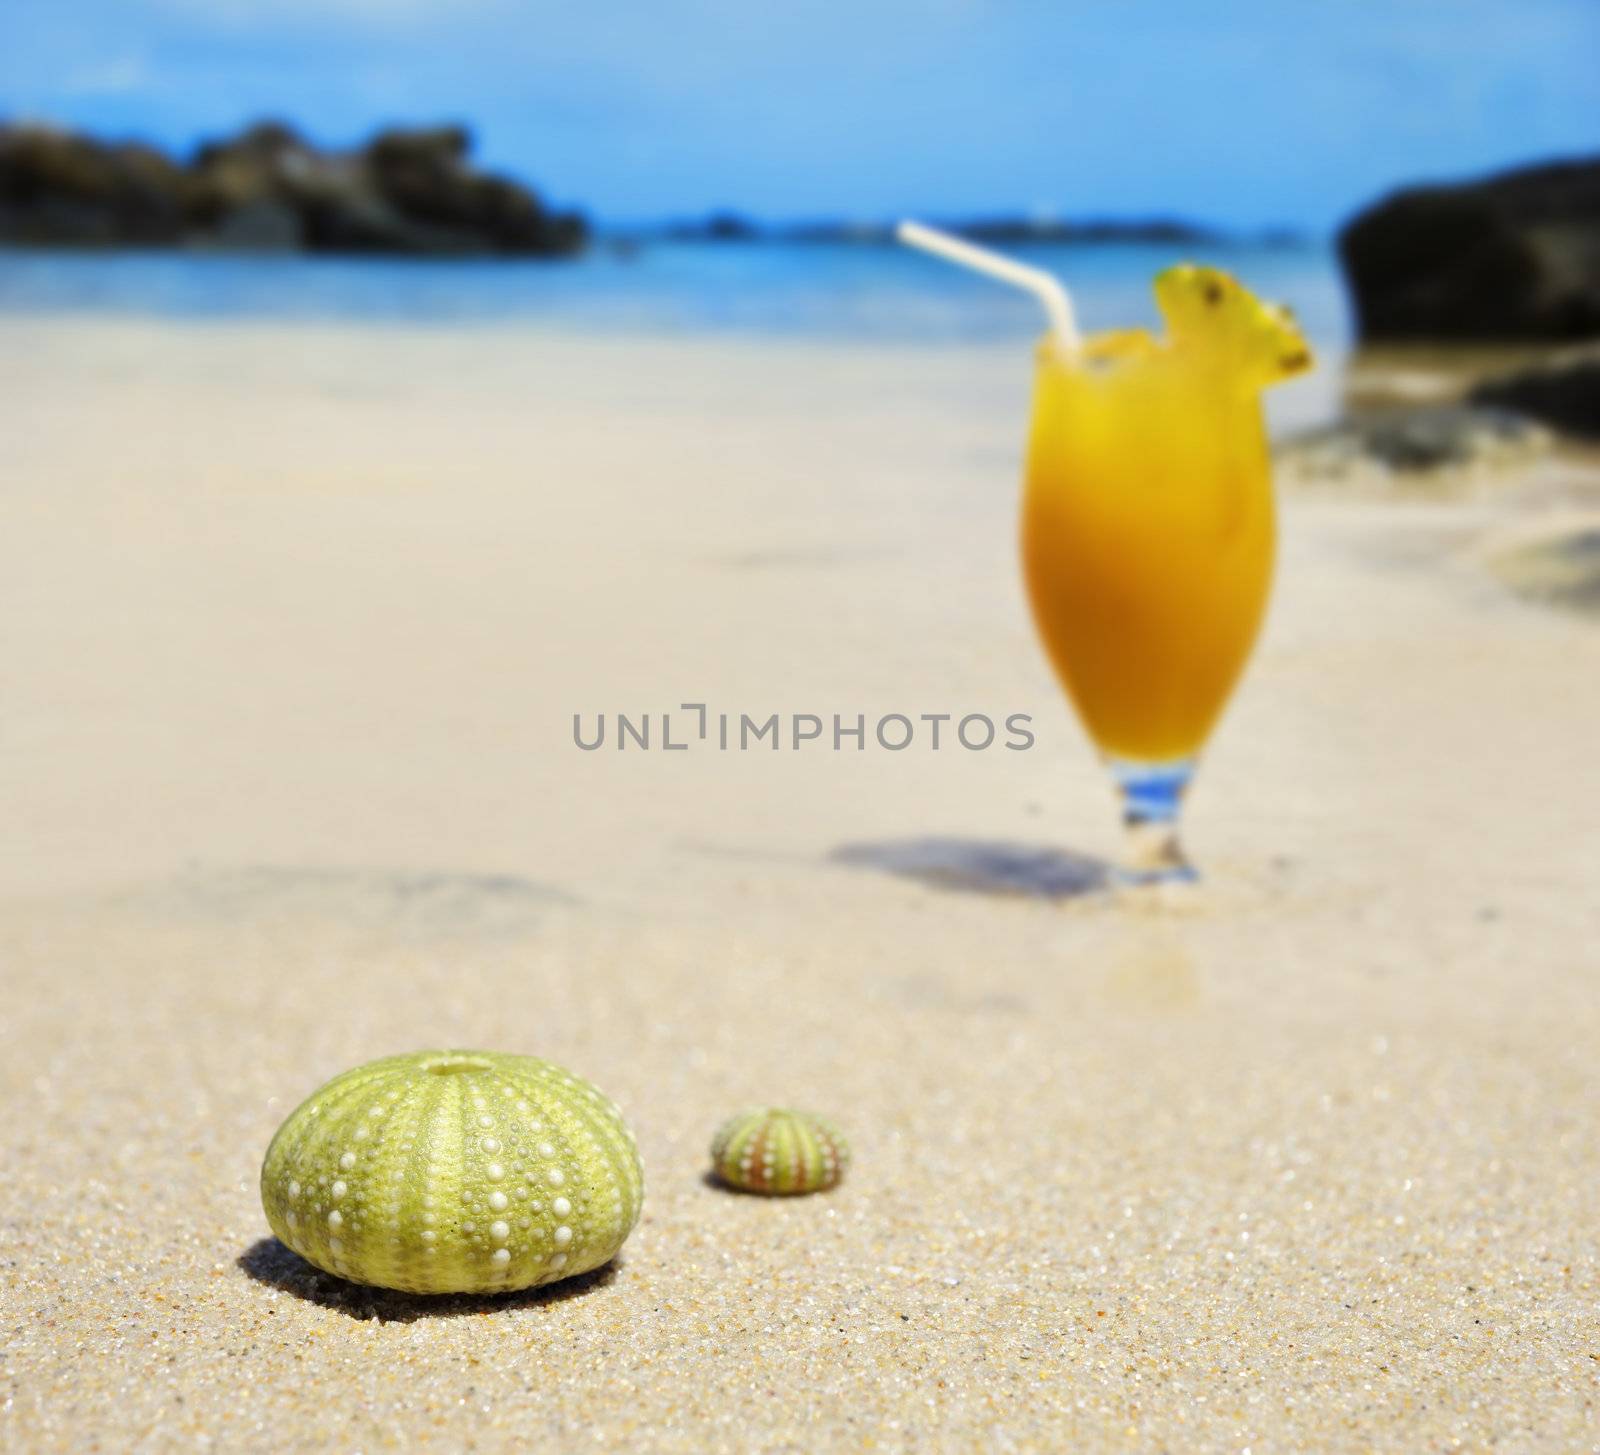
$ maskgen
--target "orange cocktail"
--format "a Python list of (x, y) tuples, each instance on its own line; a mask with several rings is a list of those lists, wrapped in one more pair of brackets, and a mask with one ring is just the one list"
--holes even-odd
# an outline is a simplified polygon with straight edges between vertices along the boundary
[(1069, 350), (1053, 337), (1040, 347), (1023, 503), (1022, 552), (1033, 616), (1057, 676), (1123, 788), (1129, 822), (1141, 831), (1139, 878), (1188, 873), (1176, 843), (1176, 807), (1199, 750), (1215, 724), (1250, 653), (1263, 616), (1274, 566), (1274, 519), (1270, 464), (1259, 398), (1263, 387), (1309, 366), (1309, 353), (1286, 313), (1259, 303), (1228, 276), (1212, 269), (1182, 267), (1160, 275), (1155, 288), (1170, 330), (1165, 340), (1140, 331), (1105, 335)]
[(1051, 323), (1040, 349), (1023, 502), (1022, 555), (1032, 612), (1052, 665), (1118, 784), (1134, 846), (1126, 878), (1142, 883), (1194, 877), (1176, 835), (1180, 804), (1198, 757), (1249, 655), (1264, 613), (1273, 570), (1274, 526), (1270, 463), (1260, 404), (1261, 390), (1310, 367), (1311, 354), (1287, 310), (1262, 303), (1219, 269), (1185, 265), (1165, 270), (1154, 282), (1167, 336), (1132, 330), (1081, 340), (1070, 297), (1053, 274), (909, 220), (896, 233), (912, 246), (1034, 294)]

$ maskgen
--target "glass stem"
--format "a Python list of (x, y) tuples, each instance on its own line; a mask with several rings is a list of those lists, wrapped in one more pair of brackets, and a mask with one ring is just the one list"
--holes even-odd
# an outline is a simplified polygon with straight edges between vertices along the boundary
[(1182, 798), (1196, 767), (1194, 758), (1153, 764), (1110, 758), (1106, 760), (1120, 791), (1129, 846), (1128, 861), (1118, 876), (1126, 884), (1153, 884), (1192, 881), (1198, 876), (1180, 846), (1179, 827)]

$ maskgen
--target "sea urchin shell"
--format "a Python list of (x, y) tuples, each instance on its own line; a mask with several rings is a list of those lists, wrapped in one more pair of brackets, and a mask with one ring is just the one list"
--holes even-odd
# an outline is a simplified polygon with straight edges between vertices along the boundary
[(849, 1164), (850, 1150), (844, 1137), (830, 1121), (812, 1114), (777, 1108), (756, 1108), (729, 1119), (717, 1131), (710, 1146), (714, 1173), (725, 1184), (741, 1190), (767, 1194), (802, 1194), (828, 1189), (838, 1184)]
[(615, 1106), (590, 1084), (538, 1058), (473, 1051), (430, 1051), (384, 1058), (343, 1073), (316, 1092), (284, 1122), (269, 1146), (261, 1173), (261, 1195), (268, 1220), (277, 1237), (314, 1266), (356, 1282), (417, 1293), (489, 1293), (549, 1283), (600, 1267), (613, 1257), (638, 1219), (643, 1195), (642, 1170), (633, 1137)]

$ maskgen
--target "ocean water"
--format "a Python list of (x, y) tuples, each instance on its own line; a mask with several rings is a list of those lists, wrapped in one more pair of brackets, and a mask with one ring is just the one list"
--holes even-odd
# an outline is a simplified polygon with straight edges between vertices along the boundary
[[(545, 323), (580, 329), (664, 332), (728, 331), (901, 341), (1028, 339), (1038, 332), (1038, 308), (1027, 298), (892, 244), (660, 243), (625, 251), (603, 244), (577, 260), (432, 260), (183, 253), (0, 251), (0, 312), (129, 314), (203, 318), (315, 318), (354, 321)], [(1068, 280), (1085, 328), (1123, 327), (1156, 321), (1148, 283), (1155, 271), (1190, 257), (1228, 267), (1257, 292), (1292, 304), (1316, 343), (1342, 348), (1348, 333), (1344, 294), (1327, 247), (1057, 245), (1014, 250)]]
[[(181, 319), (337, 320), (346, 322), (545, 327), (589, 333), (795, 337), (926, 346), (1008, 342), (1027, 348), (1040, 331), (1039, 308), (1026, 296), (899, 246), (884, 244), (654, 243), (627, 250), (604, 244), (573, 260), (343, 258), (162, 252), (0, 251), (0, 314), (163, 317)], [(1176, 261), (1205, 261), (1229, 268), (1251, 289), (1295, 308), (1323, 367), (1268, 396), (1275, 431), (1319, 423), (1337, 413), (1337, 378), (1350, 333), (1344, 289), (1329, 247), (1094, 245), (1025, 246), (1014, 253), (1058, 273), (1070, 287), (1086, 330), (1158, 324), (1149, 282), (1158, 270)]]

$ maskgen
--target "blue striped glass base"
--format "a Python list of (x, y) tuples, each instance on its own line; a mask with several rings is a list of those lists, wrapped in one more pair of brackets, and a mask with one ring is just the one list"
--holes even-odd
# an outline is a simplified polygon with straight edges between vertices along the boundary
[(1199, 876), (1182, 851), (1179, 836), (1179, 821), (1183, 796), (1195, 772), (1196, 759), (1181, 759), (1159, 764), (1137, 763), (1108, 756), (1106, 761), (1120, 792), (1130, 845), (1129, 862), (1115, 873), (1119, 883), (1136, 885), (1193, 882)]

